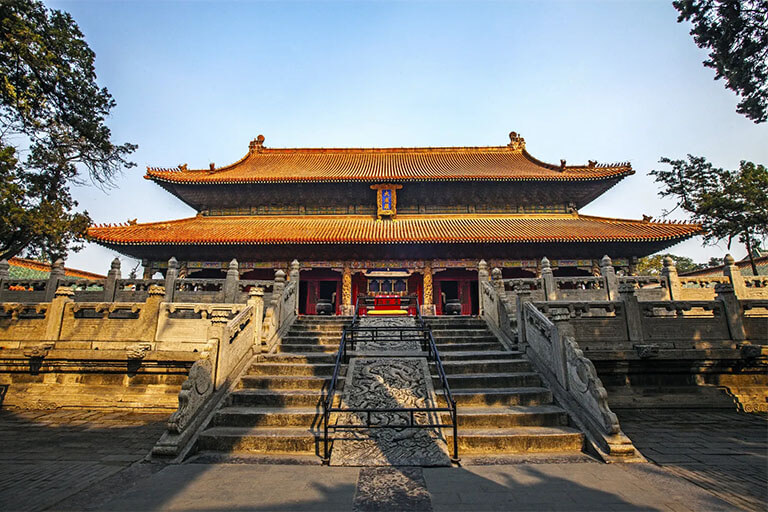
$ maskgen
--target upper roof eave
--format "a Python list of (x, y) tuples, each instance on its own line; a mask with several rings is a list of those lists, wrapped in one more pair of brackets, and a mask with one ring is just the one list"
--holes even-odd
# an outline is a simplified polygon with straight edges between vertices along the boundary
[[(174, 168), (160, 168), (148, 167), (144, 178), (158, 182), (189, 185), (263, 183), (300, 183), (376, 182), (463, 181), (588, 181), (619, 179), (634, 173), (629, 163), (602, 164), (592, 161), (587, 165), (566, 166), (564, 160), (560, 166), (541, 161), (527, 153), (522, 137), (509, 135), (512, 141), (508, 146), (364, 148), (268, 148), (263, 146), (263, 136), (252, 142), (248, 153), (235, 163), (223, 167), (191, 170), (185, 164)], [(393, 164), (387, 157), (400, 160)]]

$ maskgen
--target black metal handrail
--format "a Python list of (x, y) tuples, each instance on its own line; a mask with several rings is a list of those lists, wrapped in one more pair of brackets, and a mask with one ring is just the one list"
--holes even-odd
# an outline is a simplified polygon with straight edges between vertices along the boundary
[[(422, 318), (418, 301), (415, 297), (402, 297), (409, 299), (407, 307), (415, 305), (418, 327), (359, 327), (359, 314), (361, 303), (366, 307), (374, 300), (368, 297), (358, 297), (352, 323), (344, 327), (335, 362), (334, 369), (326, 397), (323, 401), (323, 413), (324, 447), (323, 460), (326, 464), (330, 462), (329, 439), (329, 429), (356, 428), (453, 428), (453, 462), (459, 462), (458, 451), (457, 412), (456, 403), (451, 393), (447, 377), (430, 327)], [(420, 341), (422, 350), (427, 353), (427, 358), (435, 363), (444, 398), (448, 407), (396, 408), (346, 408), (333, 406), (341, 365), (349, 362), (348, 344), (353, 350), (358, 333), (370, 333), (370, 337), (365, 337), (366, 341), (376, 340), (380, 332), (385, 334), (384, 340), (401, 340), (414, 339)], [(334, 413), (363, 413), (367, 416), (364, 424), (330, 424), (330, 416)], [(408, 422), (404, 424), (377, 424), (372, 421), (372, 414), (389, 413), (407, 414)], [(414, 417), (416, 413), (439, 414), (450, 413), (451, 423), (444, 423), (440, 420), (436, 423), (416, 423)], [(386, 334), (400, 331), (396, 337), (387, 337)]]

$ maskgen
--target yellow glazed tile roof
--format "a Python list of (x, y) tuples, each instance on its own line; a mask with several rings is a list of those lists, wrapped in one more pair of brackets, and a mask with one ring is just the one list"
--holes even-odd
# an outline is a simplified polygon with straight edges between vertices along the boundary
[(629, 163), (601, 164), (594, 162), (580, 166), (554, 165), (537, 160), (526, 151), (523, 137), (509, 135), (512, 141), (508, 146), (478, 147), (381, 148), (268, 148), (263, 146), (263, 137), (252, 142), (249, 153), (236, 163), (223, 167), (198, 170), (187, 169), (186, 164), (175, 168), (160, 168), (148, 167), (145, 178), (161, 182), (195, 184), (281, 183), (298, 182), (466, 181), (585, 181), (625, 177), (634, 173)]
[(409, 243), (496, 243), (535, 242), (633, 242), (684, 239), (700, 232), (700, 226), (695, 224), (667, 223), (614, 219), (566, 214), (552, 215), (401, 215), (394, 221), (376, 221), (373, 217), (364, 215), (324, 216), (226, 216), (216, 217), (200, 216), (164, 222), (124, 225), (92, 226), (87, 233), (93, 241), (114, 245), (215, 245), (238, 244), (256, 245), (273, 244), (386, 244)]

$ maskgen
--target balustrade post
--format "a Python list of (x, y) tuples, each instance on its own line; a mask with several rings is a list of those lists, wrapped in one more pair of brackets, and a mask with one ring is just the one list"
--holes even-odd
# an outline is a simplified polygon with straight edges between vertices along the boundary
[(10, 276), (9, 268), (10, 266), (7, 259), (2, 259), (4, 260), (0, 260), (0, 302), (2, 302), (2, 297), (5, 286), (4, 281), (9, 280)]
[(223, 289), (223, 303), (232, 303), (237, 302), (239, 274), (239, 265), (237, 259), (232, 259), (229, 264)]
[(565, 337), (575, 337), (575, 331), (570, 321), (570, 311), (566, 308), (553, 308), (551, 314), (551, 318), (554, 325), (554, 329), (552, 333), (552, 349), (553, 359), (552, 363), (554, 372), (558, 381), (565, 390), (569, 390), (567, 374), (567, 363), (565, 349)]
[(501, 300), (502, 304), (505, 304), (507, 300), (507, 296), (503, 279), (503, 273), (500, 268), (496, 267), (491, 272), (491, 282), (495, 289), (498, 295)]
[(55, 290), (54, 296), (50, 301), (51, 304), (46, 313), (46, 327), (44, 337), (44, 341), (57, 341), (59, 338), (63, 321), (64, 313), (67, 303), (73, 302), (74, 291), (70, 288), (62, 286)]
[(526, 328), (524, 312), (524, 304), (531, 301), (531, 292), (528, 290), (518, 290), (516, 293), (516, 311), (518, 342), (519, 348), (524, 354), (527, 343)]
[(642, 319), (638, 300), (635, 291), (635, 287), (634, 283), (622, 283), (619, 287), (618, 291), (623, 305), (628, 337), (630, 342), (643, 342)]
[(139, 312), (139, 322), (136, 334), (137, 338), (145, 342), (155, 342), (157, 331), (161, 309), (161, 304), (167, 295), (166, 291), (163, 286), (151, 285), (148, 290), (147, 297)]
[[(289, 277), (291, 282), (295, 282), (296, 292), (294, 303), (294, 314), (298, 316), (299, 310), (299, 299), (298, 301), (299, 293), (300, 267), (300, 262), (295, 258), (290, 264)], [(351, 295), (351, 274), (350, 276), (350, 297)]]
[(111, 263), (111, 266), (106, 279), (104, 287), (104, 302), (114, 302), (117, 284), (117, 280), (121, 278), (121, 263), (118, 258), (114, 258)]
[(557, 300), (557, 290), (550, 262), (547, 257), (543, 257), (541, 261), (541, 272), (542, 286), (546, 302), (547, 301), (553, 301)]
[(48, 281), (46, 285), (45, 302), (51, 302), (57, 292), (59, 281), (65, 277), (64, 260), (59, 257), (52, 265)]
[(618, 278), (614, 269), (611, 258), (606, 254), (600, 261), (600, 273), (603, 278), (608, 300), (613, 301), (617, 300), (618, 292)]
[(262, 348), (261, 341), (262, 324), (264, 313), (264, 301), (263, 299), (264, 291), (262, 287), (253, 287), (249, 291), (248, 305), (252, 306), (252, 312), (253, 336), (253, 353), (260, 353)]
[(168, 266), (165, 278), (165, 302), (173, 302), (175, 293), (176, 283), (178, 276), (178, 262), (175, 257), (171, 257), (168, 262)]
[(479, 261), (477, 266), (478, 270), (478, 287), (479, 309), (479, 315), (482, 316), (484, 315), (485, 307), (483, 297), (483, 283), (487, 283), (489, 279), (488, 263), (483, 259)]
[(218, 390), (226, 380), (227, 375), (220, 375), (219, 366), (219, 361), (222, 356), (221, 351), (228, 345), (227, 332), (227, 324), (229, 320), (229, 313), (224, 310), (212, 310), (210, 317), (210, 325), (207, 331), (208, 346), (215, 345), (215, 350), (210, 353), (212, 363), (212, 378), (214, 385), (214, 391)]
[(742, 307), (731, 283), (719, 283), (715, 285), (716, 300), (720, 301), (723, 307), (726, 320), (731, 339), (738, 342), (746, 340), (746, 332), (744, 326)]
[(740, 299), (744, 299), (748, 298), (748, 291), (745, 283), (744, 278), (734, 259), (730, 254), (726, 254), (724, 261), (724, 275), (728, 277), (733, 288), (736, 298)]
[(662, 277), (666, 280), (669, 293), (669, 300), (683, 300), (682, 293), (682, 288), (674, 260), (669, 256), (665, 256), (663, 259), (663, 267), (661, 273)]
[(352, 304), (352, 271), (349, 262), (344, 263), (342, 275), (342, 301), (340, 309), (341, 315), (346, 316), (350, 316), (354, 314), (354, 308)]

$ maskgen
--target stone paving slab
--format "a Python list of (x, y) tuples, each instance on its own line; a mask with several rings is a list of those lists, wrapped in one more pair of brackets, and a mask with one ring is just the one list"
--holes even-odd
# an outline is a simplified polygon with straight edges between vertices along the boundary
[(118, 475), (128, 467), (145, 457), (165, 428), (168, 413), (140, 413), (105, 411), (56, 409), (29, 411), (0, 410), (0, 510), (7, 511), (43, 510), (78, 492), (84, 491), (104, 480)]
[(196, 511), (205, 510), (304, 510), (325, 511), (329, 510), (367, 512), (390, 510), (450, 511), (459, 510), (544, 510), (595, 511), (630, 510), (683, 511), (728, 511), (736, 508), (697, 486), (652, 464), (555, 464), (488, 466), (476, 466), (468, 468), (372, 468), (230, 464), (211, 465), (189, 464), (169, 467), (135, 485), (134, 489), (104, 504), (99, 510), (111, 511), (138, 510)]
[(768, 415), (760, 413), (746, 413), (724, 410), (621, 410), (617, 411), (623, 431), (632, 439), (635, 445), (648, 459), (664, 468), (668, 473), (685, 479), (707, 490), (742, 510), (765, 511), (768, 507)]

